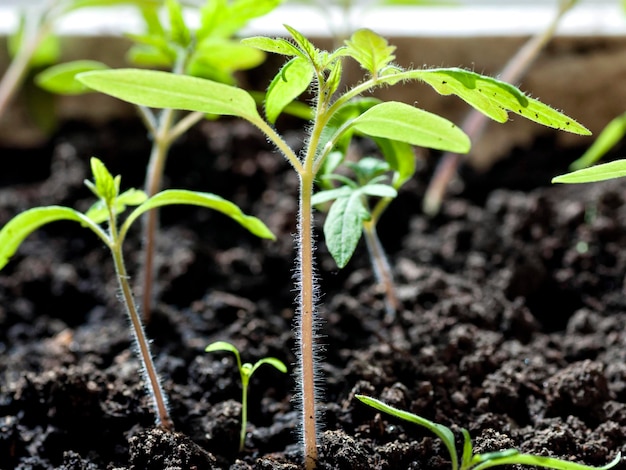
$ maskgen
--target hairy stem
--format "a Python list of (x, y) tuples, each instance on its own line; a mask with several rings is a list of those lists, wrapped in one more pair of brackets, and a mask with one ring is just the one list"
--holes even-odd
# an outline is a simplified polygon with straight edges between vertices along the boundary
[(312, 222), (313, 217), (311, 199), (313, 191), (313, 177), (311, 173), (306, 172), (300, 175), (300, 208), (298, 228), (298, 282), (300, 290), (300, 303), (299, 310), (300, 370), (302, 409), (305, 466), (306, 470), (311, 470), (316, 468), (318, 456), (316, 433), (315, 361), (315, 327), (314, 322), (315, 310), (315, 297)]
[(115, 221), (115, 217), (110, 209), (111, 243), (110, 247), (115, 266), (118, 282), (122, 292), (124, 304), (131, 323), (134, 336), (143, 366), (143, 371), (147, 389), (152, 398), (158, 425), (169, 430), (173, 430), (173, 423), (169, 414), (165, 397), (160, 381), (153, 362), (148, 341), (145, 334), (140, 316), (137, 310), (128, 279), (121, 248), (121, 240), (118, 236)]
[(370, 221), (363, 224), (363, 231), (376, 280), (383, 288), (385, 295), (385, 306), (386, 314), (385, 321), (391, 323), (395, 318), (400, 307), (400, 303), (397, 296), (391, 267), (383, 247), (377, 234), (375, 222)]

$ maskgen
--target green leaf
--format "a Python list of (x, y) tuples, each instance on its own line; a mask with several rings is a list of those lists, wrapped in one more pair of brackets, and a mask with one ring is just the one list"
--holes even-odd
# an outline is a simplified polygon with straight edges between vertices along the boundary
[(177, 44), (185, 48), (191, 43), (191, 34), (185, 22), (181, 5), (177, 0), (166, 0), (166, 6), (170, 23), (170, 29), (169, 33), (172, 41)]
[(376, 184), (368, 184), (360, 188), (360, 193), (365, 194), (369, 196), (384, 198), (395, 198), (397, 195), (397, 191), (392, 187), (388, 185), (384, 184), (374, 183)]
[(118, 69), (104, 71), (88, 72), (78, 75), (77, 79), (91, 88), (137, 105), (159, 108), (181, 109), (191, 111), (197, 111), (209, 114), (238, 116), (253, 122), (260, 119), (254, 99), (245, 91), (239, 88), (204, 79), (165, 72), (134, 69)]
[(455, 446), (455, 440), (454, 435), (448, 427), (433, 422), (412, 413), (404, 411), (386, 404), (381, 401), (371, 397), (356, 394), (355, 397), (365, 404), (390, 415), (421, 426), (431, 431), (443, 441), (450, 454), (453, 470), (458, 470), (458, 458)]
[[(24, 240), (33, 232), (39, 228), (49, 223), (62, 220), (75, 221), (94, 229), (91, 221), (81, 213), (68, 207), (56, 206), (43, 207), (33, 208), (19, 214), (10, 220), (0, 231), (0, 269), (4, 268)], [(102, 237), (102, 234), (95, 230), (98, 235)]]
[(358, 131), (370, 136), (379, 137), (405, 142), (414, 145), (466, 154), (470, 148), (470, 141), (468, 136), (457, 126), (446, 119), (439, 116), (403, 103), (390, 101), (378, 104), (367, 111), (352, 121), (352, 126)]
[[(107, 204), (113, 204), (113, 202), (119, 193), (120, 176), (113, 177), (100, 159), (93, 157), (90, 160), (91, 171), (94, 177), (94, 184), (87, 184), (90, 189), (92, 189), (97, 197), (102, 199)], [(90, 183), (88, 180), (84, 183)]]
[(312, 196), (312, 204), (315, 205), (321, 204), (340, 198), (347, 197), (351, 192), (352, 194), (353, 189), (347, 186), (340, 186), (342, 187), (320, 191), (316, 193)]
[(380, 149), (382, 154), (386, 161), (394, 172), (392, 184), (395, 189), (399, 189), (415, 174), (416, 168), (416, 158), (413, 148), (405, 142), (394, 140), (379, 138), (373, 138), (374, 141)]
[(313, 65), (320, 65), (320, 51), (303, 35), (293, 28), (287, 25), (283, 25), (289, 32), (300, 49), (310, 61)]
[(595, 182), (618, 178), (626, 176), (626, 159), (622, 159), (615, 161), (586, 168), (562, 175), (556, 177), (552, 179), (552, 183), (584, 183)]
[(84, 72), (98, 70), (105, 70), (109, 68), (106, 64), (97, 61), (87, 60), (78, 60), (53, 66), (38, 74), (35, 79), (36, 83), (41, 87), (50, 92), (59, 94), (76, 95), (93, 91), (77, 80), (76, 75)]
[(386, 161), (373, 157), (364, 157), (355, 162), (346, 162), (346, 165), (355, 173), (358, 182), (361, 186), (367, 184), (376, 178), (390, 171), (391, 169), (390, 165)]
[[(132, 188), (119, 195), (112, 203), (113, 213), (116, 215), (120, 214), (126, 210), (127, 206), (135, 206), (139, 205), (147, 200), (147, 195), (144, 191)], [(103, 200), (98, 200), (93, 204), (85, 214), (90, 219), (95, 223), (99, 224), (109, 219), (109, 213), (106, 205)]]
[(370, 215), (364, 206), (362, 201), (360, 192), (358, 191), (351, 191), (347, 197), (342, 197), (335, 200), (328, 213), (324, 226), (324, 231), (325, 241), (329, 251), (339, 268), (344, 268), (352, 256), (356, 248), (361, 237), (363, 226), (363, 222), (369, 219)]
[(460, 68), (413, 70), (392, 76), (391, 80), (398, 80), (398, 76), (421, 80), (432, 86), (435, 90), (444, 95), (455, 94), (472, 106), (497, 122), (506, 122), (510, 111), (545, 126), (582, 135), (589, 135), (590, 131), (571, 118), (540, 102), (525, 95), (513, 85)]
[(241, 40), (241, 43), (253, 47), (266, 52), (289, 56), (299, 56), (304, 57), (300, 51), (290, 42), (281, 38), (276, 39), (261, 36), (245, 38)]
[(284, 1), (282, 0), (236, 0), (232, 1), (220, 0), (213, 0), (205, 3), (201, 11), (201, 25), (197, 35), (198, 39), (202, 39), (209, 36), (226, 38), (232, 36), (238, 32), (251, 20), (265, 15), (274, 9)]
[(255, 217), (246, 215), (233, 203), (213, 194), (183, 190), (165, 190), (151, 197), (133, 211), (123, 223), (126, 230), (141, 214), (154, 208), (179, 204), (200, 206), (213, 209), (229, 217), (237, 222), (253, 234), (261, 238), (270, 239), (274, 240), (275, 236), (263, 222)]
[(603, 129), (594, 142), (584, 154), (570, 165), (570, 170), (578, 170), (589, 166), (596, 162), (612, 149), (626, 134), (626, 112), (614, 119)]
[[(618, 464), (621, 460), (621, 456), (620, 452), (610, 463), (600, 467), (596, 467), (580, 464), (551, 457), (536, 456), (527, 454), (515, 453), (508, 451), (502, 451), (505, 453), (493, 453), (490, 459), (475, 466), (472, 470), (483, 470), (491, 467), (516, 464), (523, 465), (528, 465), (559, 470), (608, 470)], [(510, 452), (510, 456), (506, 453)]]
[(286, 106), (307, 90), (311, 83), (313, 76), (313, 69), (310, 62), (300, 57), (296, 57), (287, 62), (271, 82), (266, 96), (265, 109), (265, 113), (269, 122), (273, 124)]
[(265, 54), (259, 50), (228, 39), (214, 38), (208, 38), (199, 44), (190, 61), (188, 68), (188, 73), (192, 75), (215, 80), (225, 83), (234, 83), (235, 79), (232, 75), (236, 71), (253, 68), (261, 64), (265, 58)]
[(394, 52), (396, 48), (388, 44), (387, 40), (372, 31), (368, 29), (362, 29), (355, 32), (350, 39), (345, 41), (347, 48), (348, 55), (352, 57), (365, 69), (373, 76), (378, 76), (379, 72), (392, 62), (395, 58)]
[(261, 365), (267, 364), (272, 366), (278, 370), (283, 373), (287, 373), (287, 366), (280, 360), (276, 358), (272, 357), (269, 357), (258, 360), (254, 365), (250, 373), (250, 377)]
[(206, 352), (225, 351), (234, 353), (237, 357), (239, 355), (239, 351), (233, 344), (223, 341), (216, 341), (206, 346), (205, 351)]

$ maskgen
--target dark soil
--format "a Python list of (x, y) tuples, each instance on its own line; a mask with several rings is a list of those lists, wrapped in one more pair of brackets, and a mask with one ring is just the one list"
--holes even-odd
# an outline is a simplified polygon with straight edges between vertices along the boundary
[[(375, 286), (363, 245), (345, 270), (338, 271), (321, 242), (318, 251), (324, 360), (319, 369), (324, 378), (324, 430), (320, 435), (320, 469), (445, 469), (451, 466), (441, 442), (417, 426), (378, 414), (354, 399), (354, 393), (367, 394), (451, 427), (459, 437), (461, 426), (470, 430), (477, 452), (509, 448), (601, 466), (626, 448), (626, 196), (623, 181), (577, 186), (549, 186), (550, 177), (563, 171), (580, 150), (560, 151), (547, 136), (528, 149), (519, 149), (485, 175), (464, 174), (464, 189), (448, 201), (441, 215), (431, 220), (420, 214), (420, 200), (431, 169), (428, 164), (391, 207), (381, 225), (381, 237), (391, 256), (403, 308), (391, 326), (385, 323), (383, 298)], [(278, 236), (278, 242), (259, 241), (224, 216), (194, 207), (162, 211), (160, 301), (147, 328), (169, 400), (177, 434), (156, 428), (131, 341), (128, 322), (119, 302), (109, 254), (94, 236), (73, 223), (55, 223), (30, 236), (0, 277), (0, 469), (299, 469), (298, 421), (293, 402), (294, 379), (269, 367), (260, 369), (251, 381), (249, 428), (245, 452), (237, 453), (241, 388), (232, 355), (204, 352), (204, 346), (217, 339), (234, 342), (249, 362), (269, 354), (294, 364), (292, 259), (295, 227), (297, 179), (257, 132), (241, 122), (206, 122), (175, 146), (167, 171), (167, 186), (214, 192), (239, 204), (245, 211), (263, 219)], [(99, 130), (75, 123), (65, 125), (45, 148), (24, 154), (15, 149), (0, 149), (8, 169), (0, 179), (0, 225), (25, 208), (59, 203), (84, 210), (93, 202), (82, 182), (88, 176), (88, 157), (97, 155), (122, 179), (122, 187), (141, 186), (149, 144), (137, 122), (117, 122)], [(140, 243), (136, 233), (127, 241), (128, 268), (136, 273)], [(295, 130), (287, 136), (296, 145), (303, 138)]]

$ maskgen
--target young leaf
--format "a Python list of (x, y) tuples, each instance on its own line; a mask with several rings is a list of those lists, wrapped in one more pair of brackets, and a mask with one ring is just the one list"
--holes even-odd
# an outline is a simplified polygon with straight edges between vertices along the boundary
[(403, 103), (390, 101), (378, 104), (367, 111), (352, 121), (352, 127), (369, 136), (386, 138), (405, 142), (413, 145), (459, 153), (467, 153), (470, 148), (470, 141), (468, 136), (457, 126), (446, 119), (439, 116)]
[(394, 140), (379, 138), (372, 138), (380, 149), (383, 156), (390, 167), (394, 172), (392, 184), (395, 189), (399, 189), (414, 175), (416, 168), (416, 158), (413, 148), (405, 142)]
[(361, 236), (363, 227), (363, 222), (369, 219), (370, 215), (364, 206), (362, 200), (362, 194), (357, 190), (350, 192), (348, 196), (336, 199), (329, 211), (324, 226), (324, 233), (325, 241), (329, 251), (339, 268), (344, 268), (352, 256), (357, 246)]
[(373, 76), (377, 76), (379, 72), (392, 62), (395, 58), (394, 52), (396, 48), (388, 44), (387, 40), (368, 29), (362, 29), (355, 32), (350, 39), (345, 41), (347, 46), (347, 53), (356, 60), (365, 69)]
[[(113, 202), (112, 206), (114, 214), (120, 214), (125, 210), (127, 206), (136, 206), (141, 204), (147, 200), (147, 195), (144, 191), (132, 188), (131, 188), (118, 196)], [(99, 224), (109, 219), (108, 209), (102, 200), (98, 200), (93, 204), (85, 214), (89, 218), (95, 223)]]
[(622, 159), (615, 161), (586, 168), (562, 175), (556, 177), (552, 179), (552, 183), (584, 183), (595, 182), (618, 178), (626, 176), (626, 159)]
[(133, 69), (117, 69), (113, 70), (89, 72), (77, 75), (77, 79), (91, 88), (137, 105), (159, 108), (181, 109), (191, 111), (197, 111), (209, 114), (238, 116), (253, 122), (260, 120), (254, 99), (244, 90), (231, 86), (204, 79), (157, 71)]
[(319, 66), (320, 62), (319, 57), (320, 53), (318, 49), (303, 35), (293, 28), (287, 25), (283, 25), (289, 32), (300, 49), (306, 56), (310, 61), (310, 62), (316, 66)]
[(589, 166), (596, 162), (618, 143), (626, 134), (626, 112), (614, 119), (605, 127), (592, 144), (583, 155), (571, 164), (569, 170), (578, 170)]
[(233, 344), (223, 341), (217, 341), (210, 344), (205, 348), (205, 352), (212, 352), (221, 351), (232, 352), (236, 357), (239, 369), (241, 369), (241, 361), (239, 352), (237, 348)]
[[(119, 175), (114, 178), (99, 158), (91, 157), (90, 162), (91, 170), (94, 177), (94, 184), (87, 184), (93, 192), (95, 188), (95, 195), (99, 198), (103, 199), (106, 204), (112, 203), (119, 193), (119, 186), (121, 177)], [(86, 183), (90, 183), (92, 182), (86, 181)]]
[(30, 209), (19, 214), (9, 221), (0, 231), (0, 269), (4, 268), (10, 259), (15, 253), (21, 244), (32, 232), (45, 225), (52, 222), (65, 220), (78, 222), (89, 227), (107, 243), (106, 235), (85, 216), (79, 212), (68, 207), (56, 206), (49, 206)]
[(286, 106), (305, 91), (310, 86), (313, 76), (313, 69), (310, 62), (300, 57), (296, 57), (287, 62), (271, 82), (266, 96), (265, 109), (266, 116), (269, 122), (273, 124)]
[(607, 470), (614, 467), (621, 461), (621, 455), (619, 452), (616, 456), (610, 463), (600, 467), (596, 467), (558, 459), (557, 458), (538, 456), (526, 454), (522, 454), (514, 450), (512, 451), (504, 451), (500, 453), (494, 453), (491, 458), (473, 467), (473, 470), (483, 470), (490, 467), (519, 464), (520, 465), (528, 465), (559, 470)]
[(185, 22), (181, 5), (177, 0), (166, 0), (166, 5), (170, 22), (170, 35), (173, 42), (185, 48), (191, 43), (191, 34)]
[(444, 443), (450, 455), (453, 469), (458, 469), (458, 458), (455, 443), (454, 433), (447, 427), (437, 423), (428, 420), (412, 413), (404, 411), (386, 404), (381, 401), (374, 398), (362, 395), (355, 395), (355, 397), (365, 404), (390, 415), (424, 427), (432, 432), (440, 438)]
[(53, 66), (38, 74), (35, 79), (36, 83), (41, 87), (48, 91), (58, 94), (75, 95), (91, 92), (93, 91), (87, 87), (76, 79), (77, 74), (89, 71), (101, 70), (105, 70), (109, 68), (106, 64), (96, 61), (88, 60), (79, 60)]
[[(537, 122), (545, 126), (583, 135), (589, 135), (590, 131), (569, 117), (542, 103), (525, 95), (513, 85), (460, 68), (413, 70), (398, 75), (407, 78), (422, 80), (432, 86), (435, 90), (444, 95), (455, 94), (472, 106), (497, 122), (506, 122), (509, 110), (532, 121)], [(392, 80), (397, 80), (397, 76), (392, 76)]]
[(254, 365), (250, 373), (251, 376), (262, 364), (267, 364), (272, 366), (278, 370), (283, 373), (287, 373), (287, 368), (285, 364), (280, 360), (276, 358), (272, 357), (268, 357), (258, 360)]
[(213, 209), (228, 216), (237, 222), (257, 237), (275, 240), (275, 236), (263, 222), (255, 217), (246, 215), (233, 203), (213, 194), (183, 190), (165, 190), (151, 197), (133, 211), (127, 218), (124, 223), (125, 230), (143, 213), (154, 208), (180, 204), (201, 206)]
[(281, 38), (276, 39), (259, 36), (255, 37), (245, 38), (241, 40), (241, 43), (258, 49), (267, 52), (290, 56), (299, 56), (305, 58), (305, 56), (290, 42)]
[(384, 184), (367, 184), (360, 189), (360, 193), (370, 196), (378, 197), (383, 198), (395, 198), (397, 195), (397, 191), (392, 187), (388, 185)]
[(316, 193), (312, 196), (312, 204), (315, 205), (321, 204), (337, 199), (346, 197), (354, 190), (348, 186), (341, 186), (341, 187), (320, 191)]

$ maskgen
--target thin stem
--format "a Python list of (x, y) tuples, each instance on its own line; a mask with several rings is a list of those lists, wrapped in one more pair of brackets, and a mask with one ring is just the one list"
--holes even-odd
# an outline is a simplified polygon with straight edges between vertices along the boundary
[(386, 316), (385, 321), (389, 323), (395, 320), (396, 315), (400, 308), (400, 303), (397, 296), (391, 268), (387, 257), (376, 231), (376, 226), (373, 220), (363, 223), (363, 231), (376, 280), (383, 288), (385, 295), (385, 304)]
[[(168, 152), (172, 142), (168, 135), (174, 118), (175, 110), (165, 109), (160, 116), (157, 134), (153, 136), (154, 140), (147, 170), (145, 191), (150, 198), (161, 189), (164, 170)], [(151, 210), (145, 214), (143, 226), (144, 255), (143, 266), (142, 306), (144, 321), (149, 322), (151, 316), (151, 312), (154, 295), (154, 279), (156, 270), (155, 263), (156, 234), (159, 224), (159, 214), (157, 210)]]
[(257, 119), (253, 120), (249, 120), (249, 122), (259, 128), (278, 149), (292, 166), (297, 173), (301, 174), (304, 170), (303, 166), (298, 157), (281, 136), (277, 133), (275, 129), (268, 124), (262, 119)]
[(51, 23), (45, 20), (45, 11), (39, 15), (33, 15), (27, 22), (24, 33), (25, 38), (15, 57), (14, 57), (0, 82), (0, 116), (2, 116), (24, 80), (29, 69), (30, 62), (37, 48), (42, 40), (49, 31), (51, 27)]
[(315, 299), (312, 220), (312, 207), (311, 200), (313, 189), (313, 174), (305, 171), (300, 177), (300, 208), (298, 230), (299, 238), (298, 242), (300, 302), (299, 310), (299, 322), (301, 390), (305, 466), (306, 470), (312, 470), (316, 468), (318, 456), (316, 433), (317, 424), (316, 419), (315, 374), (315, 342), (314, 331)]
[(242, 371), (241, 375), (242, 387), (242, 401), (241, 420), (240, 441), (239, 452), (243, 451), (245, 444), (246, 433), (247, 423), (247, 411), (248, 391), (249, 377), (246, 377)]
[(137, 311), (128, 279), (122, 253), (121, 240), (118, 236), (114, 212), (109, 208), (110, 235), (112, 243), (110, 247), (115, 266), (118, 282), (122, 292), (124, 304), (131, 323), (135, 339), (143, 366), (144, 377), (148, 391), (152, 398), (158, 425), (168, 430), (173, 430), (173, 423), (169, 414), (164, 393), (152, 359), (149, 344), (144, 332), (140, 316)]

